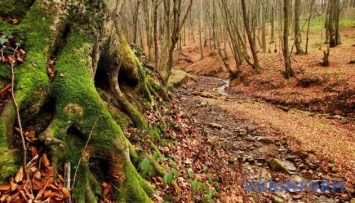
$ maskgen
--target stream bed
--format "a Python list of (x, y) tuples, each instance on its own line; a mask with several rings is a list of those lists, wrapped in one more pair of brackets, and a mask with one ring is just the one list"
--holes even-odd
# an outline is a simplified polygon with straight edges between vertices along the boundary
[[(208, 100), (219, 99), (224, 99), (234, 95), (229, 95), (227, 90), (230, 82), (228, 79), (223, 79), (208, 77), (200, 77), (196, 84), (179, 89), (177, 95), (184, 107), (195, 119), (197, 123), (203, 126), (211, 140), (221, 146), (224, 151), (228, 154), (229, 162), (236, 162), (242, 159), (243, 172), (247, 182), (254, 182), (273, 181), (277, 183), (289, 181), (305, 182), (309, 183), (312, 180), (321, 180), (328, 176), (325, 172), (321, 170), (317, 163), (313, 163), (301, 154), (295, 154), (287, 148), (287, 142), (281, 141), (274, 141), (272, 138), (263, 136), (263, 131), (259, 126), (251, 121), (240, 120), (218, 106), (210, 105)], [(260, 192), (257, 195), (261, 202), (293, 202), (297, 203), (310, 202), (320, 202), (325, 203), (348, 202), (342, 199), (342, 193), (321, 192), (320, 189), (315, 192), (309, 190), (303, 191), (298, 190), (294, 191), (285, 191), (281, 192), (279, 188), (279, 192)], [(270, 160), (276, 160), (284, 169), (272, 169)], [(237, 102), (243, 102), (242, 99)]]

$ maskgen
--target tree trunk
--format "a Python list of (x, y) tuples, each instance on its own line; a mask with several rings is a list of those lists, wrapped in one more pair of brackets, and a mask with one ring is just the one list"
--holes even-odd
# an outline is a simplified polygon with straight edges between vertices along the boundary
[(334, 26), (335, 21), (336, 5), (336, 1), (338, 0), (330, 0), (329, 5), (329, 19), (327, 27), (328, 31), (329, 46), (331, 47), (335, 47), (336, 45), (335, 37)]
[(203, 19), (203, 0), (200, 0), (200, 15), (199, 30), (199, 44), (200, 56), (200, 60), (204, 59), (203, 58), (203, 50), (202, 39), (202, 35)]
[(152, 47), (152, 36), (151, 31), (152, 31), (150, 23), (151, 20), (150, 13), (148, 6), (148, 1), (143, 1), (144, 20), (145, 22), (146, 38), (148, 53), (148, 60), (151, 61), (152, 59), (152, 55), (151, 51)]
[(140, 7), (141, 0), (136, 0), (135, 5), (133, 5), (131, 9), (133, 18), (133, 43), (136, 44), (137, 44), (138, 27), (138, 18), (139, 20), (138, 16)]
[(250, 47), (252, 54), (254, 60), (253, 67), (256, 72), (258, 72), (260, 71), (260, 67), (256, 51), (255, 41), (253, 39), (249, 24), (249, 19), (248, 14), (246, 10), (246, 7), (245, 0), (243, 0), (241, 1), (242, 5), (243, 16), (245, 28), (247, 35), (250, 46)]
[(153, 12), (153, 26), (154, 44), (154, 56), (155, 68), (158, 69), (159, 69), (159, 44), (158, 27), (158, 0), (152, 0)]
[(270, 44), (273, 43), (275, 43), (275, 9), (274, 2), (272, 3), (271, 18), (271, 35)]
[(170, 46), (168, 52), (168, 59), (166, 63), (164, 78), (164, 83), (167, 84), (170, 76), (171, 75), (174, 64), (174, 51), (177, 43), (180, 37), (181, 30), (187, 19), (190, 13), (193, 1), (194, 0), (189, 0), (189, 2), (184, 15), (182, 19), (181, 18), (182, 11), (181, 7), (182, 1), (180, 0), (173, 0), (173, 21), (171, 35), (171, 41)]
[(300, 21), (300, 14), (301, 0), (297, 0), (295, 1), (295, 5), (294, 28), (294, 35), (296, 51), (296, 54), (302, 54), (304, 53), (301, 47), (300, 36), (301, 36)]
[(311, 3), (310, 12), (308, 20), (306, 39), (305, 55), (306, 54), (308, 54), (308, 49), (309, 35), (310, 27), (310, 23), (313, 17), (314, 8), (315, 4), (315, 0), (312, 0)]
[(335, 43), (336, 45), (340, 45), (341, 43), (339, 29), (340, 14), (341, 10), (340, 5), (340, 1), (338, 0), (336, 0), (336, 5), (334, 9), (335, 15), (334, 19), (335, 23)]
[(293, 76), (293, 72), (291, 66), (290, 56), (288, 44), (289, 26), (289, 14), (290, 4), (290, 0), (284, 0), (284, 23), (283, 42), (283, 52), (285, 68), (285, 77), (288, 79)]
[[(139, 174), (132, 162), (136, 162), (141, 158), (121, 130), (131, 125), (151, 133), (145, 139), (151, 140), (160, 138), (155, 128), (149, 128), (147, 120), (140, 114), (142, 107), (150, 109), (150, 105), (146, 106), (141, 103), (155, 104), (152, 95), (161, 90), (152, 79), (145, 75), (145, 71), (126, 42), (117, 19), (123, 0), (91, 1), (57, 1), (35, 0), (19, 25), (9, 25), (0, 20), (0, 27), (5, 30), (16, 32), (24, 37), (28, 59), (22, 64), (15, 68), (15, 93), (20, 110), (25, 131), (33, 127), (37, 136), (46, 144), (46, 151), (56, 172), (60, 173), (62, 166), (66, 163), (71, 163), (72, 171), (77, 171), (75, 183), (72, 188), (72, 198), (77, 202), (97, 202), (103, 198), (103, 191), (99, 184), (104, 181), (113, 185), (111, 192), (116, 198), (116, 202), (151, 202), (147, 195), (154, 191)], [(0, 147), (3, 157), (0, 161), (1, 181), (16, 171), (16, 161), (19, 153), (11, 149), (15, 141), (13, 128), (16, 124), (16, 113), (12, 102), (8, 102), (0, 115)], [(57, 74), (50, 83), (44, 67), (53, 54), (57, 58), (55, 67)], [(0, 81), (10, 81), (10, 69), (5, 65), (0, 63)], [(113, 110), (109, 103), (113, 103), (118, 107)], [(126, 93), (129, 89), (129, 101)], [(92, 7), (93, 3), (100, 6)]]

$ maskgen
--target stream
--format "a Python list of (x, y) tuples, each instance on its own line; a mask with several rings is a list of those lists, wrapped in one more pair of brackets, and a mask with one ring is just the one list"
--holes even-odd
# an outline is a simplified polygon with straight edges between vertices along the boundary
[[(229, 114), (224, 110), (217, 106), (209, 105), (209, 100), (214, 99), (225, 99), (231, 96), (236, 96), (228, 94), (228, 88), (231, 80), (203, 76), (199, 78), (196, 84), (178, 90), (179, 99), (184, 101), (184, 107), (198, 122), (205, 126), (211, 139), (220, 143), (232, 161), (242, 160), (243, 166), (243, 172), (248, 182), (254, 181), (258, 182), (267, 181), (272, 181), (279, 182), (283, 180), (286, 181), (308, 182), (312, 180), (321, 180), (328, 175), (315, 163), (311, 162), (301, 155), (295, 154), (287, 148), (286, 143), (280, 142), (276, 142), (271, 138), (263, 136), (263, 133), (259, 126), (250, 121), (241, 120)], [(319, 190), (315, 192), (296, 190), (298, 191), (280, 192), (262, 192), (257, 194), (267, 200), (261, 202), (293, 202), (297, 203), (310, 202), (320, 202), (324, 203), (347, 202), (340, 199), (342, 193), (323, 193)], [(272, 159), (278, 160), (281, 164), (288, 172), (288, 174), (280, 173), (274, 171), (269, 168), (271, 167), (270, 160)], [(220, 95), (205, 99), (203, 95), (201, 96), (196, 95), (196, 92), (205, 92), (214, 93)], [(237, 102), (245, 102), (241, 97)]]

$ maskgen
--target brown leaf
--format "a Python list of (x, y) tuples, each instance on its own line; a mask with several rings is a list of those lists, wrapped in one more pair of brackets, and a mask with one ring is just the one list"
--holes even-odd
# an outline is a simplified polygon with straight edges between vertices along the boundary
[(46, 190), (48, 191), (45, 191), (41, 199), (53, 198), (55, 196), (55, 192), (54, 194), (51, 190)]
[(65, 199), (68, 199), (70, 196), (70, 192), (68, 188), (64, 187), (63, 187), (61, 191), (62, 191), (63, 194)]
[(19, 130), (21, 129), (17, 127), (14, 128), (18, 133), (22, 132)]
[(8, 61), (9, 59), (10, 64), (15, 65), (16, 64), (16, 60), (13, 55), (9, 54), (8, 57)]
[(26, 53), (23, 49), (19, 49), (19, 52), (23, 55), (27, 54)]
[(106, 197), (109, 193), (111, 189), (111, 184), (109, 184), (105, 182), (104, 181), (101, 185), (103, 189), (103, 195)]
[(38, 191), (42, 189), (43, 188), (43, 184), (41, 180), (39, 179), (33, 179), (32, 181), (33, 189), (34, 191)]
[(62, 183), (64, 182), (64, 177), (63, 179), (62, 175), (58, 174), (57, 180)]
[(45, 191), (44, 189), (43, 189), (39, 191), (35, 198), (35, 200), (38, 200), (42, 199), (43, 196)]
[(28, 202), (28, 199), (24, 191), (25, 190), (20, 190), (19, 192), (23, 199), (27, 202)]
[(33, 138), (35, 137), (35, 131), (28, 131), (30, 132), (26, 132), (25, 135), (26, 137)]
[(35, 146), (31, 146), (30, 148), (31, 156), (33, 157), (39, 154), (38, 153), (36, 146), (35, 148)]
[(50, 162), (46, 154), (47, 153), (44, 153), (41, 158), (41, 163), (45, 166), (50, 166)]
[(21, 166), (21, 167), (17, 173), (15, 177), (15, 182), (18, 183), (22, 181), (24, 177), (24, 175), (23, 166)]
[(47, 190), (48, 188), (54, 191), (60, 190), (58, 188), (58, 187), (53, 184), (51, 184), (47, 186)]
[(2, 62), (7, 63), (8, 62), (8, 58), (4, 56), (1, 57)]
[(11, 188), (10, 184), (8, 183), (4, 183), (6, 184), (0, 185), (0, 191), (4, 192), (5, 190), (5, 192), (8, 191), (9, 192)]
[(40, 180), (41, 178), (41, 174), (38, 170), (33, 173), (33, 178), (36, 179)]
[(15, 191), (18, 187), (18, 184), (14, 183), (15, 182), (10, 182), (10, 186), (11, 192)]
[(16, 60), (22, 63), (24, 60), (23, 56), (22, 56), (17, 53), (16, 56)]

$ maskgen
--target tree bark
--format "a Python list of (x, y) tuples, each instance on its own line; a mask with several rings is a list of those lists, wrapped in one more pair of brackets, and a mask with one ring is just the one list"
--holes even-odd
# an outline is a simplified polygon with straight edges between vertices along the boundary
[(133, 18), (133, 43), (136, 44), (137, 44), (138, 27), (138, 23), (139, 15), (138, 17), (141, 1), (142, 0), (136, 0), (135, 5), (133, 5), (131, 9)]
[(307, 28), (306, 41), (305, 54), (308, 54), (308, 49), (309, 35), (310, 27), (310, 23), (313, 17), (314, 8), (315, 4), (315, 0), (312, 0), (311, 3), (310, 9), (310, 13), (309, 15)]
[(254, 62), (253, 63), (253, 69), (257, 72), (261, 71), (260, 70), (260, 67), (257, 54), (256, 51), (255, 41), (253, 39), (249, 24), (249, 19), (248, 14), (246, 10), (246, 7), (245, 0), (241, 0), (243, 15), (244, 22), (245, 28), (247, 35)]
[(285, 77), (288, 79), (293, 76), (293, 72), (291, 67), (290, 54), (288, 44), (289, 26), (289, 14), (290, 4), (290, 0), (284, 0), (284, 23), (283, 42), (283, 51), (285, 70)]
[(295, 6), (294, 27), (294, 37), (296, 50), (296, 54), (302, 54), (304, 53), (301, 47), (301, 43), (300, 38), (301, 34), (300, 23), (300, 14), (301, 0), (296, 0), (295, 2)]
[(181, 30), (187, 19), (190, 13), (193, 1), (194, 0), (189, 0), (189, 3), (186, 9), (185, 13), (181, 19), (181, 15), (182, 11), (181, 6), (181, 0), (173, 0), (173, 18), (171, 35), (171, 41), (170, 46), (168, 52), (168, 59), (166, 63), (164, 78), (164, 82), (166, 85), (168, 81), (172, 71), (174, 64), (174, 51), (176, 47), (176, 45), (180, 37)]
[(153, 26), (154, 44), (154, 58), (155, 68), (158, 69), (159, 69), (159, 44), (158, 27), (158, 0), (152, 0), (153, 14)]

